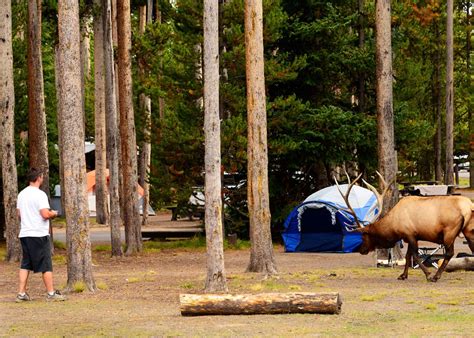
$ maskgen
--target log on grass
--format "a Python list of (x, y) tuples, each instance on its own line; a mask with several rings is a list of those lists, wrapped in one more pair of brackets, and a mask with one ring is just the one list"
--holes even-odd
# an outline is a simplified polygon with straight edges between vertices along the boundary
[(474, 271), (474, 257), (463, 257), (461, 258), (452, 258), (447, 265), (445, 270), (446, 272), (450, 272), (460, 270)]
[(301, 292), (299, 293), (273, 293), (251, 294), (232, 295), (228, 294), (180, 294), (181, 312), (182, 316), (217, 315), (231, 315), (272, 314), (309, 313), (332, 314), (340, 314), (342, 302), (338, 293), (326, 293), (322, 294)]

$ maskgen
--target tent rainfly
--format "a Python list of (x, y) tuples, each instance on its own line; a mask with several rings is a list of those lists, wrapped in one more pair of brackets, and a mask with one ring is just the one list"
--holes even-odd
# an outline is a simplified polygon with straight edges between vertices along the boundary
[[(347, 212), (347, 206), (336, 186), (331, 186), (314, 193), (305, 199), (303, 203), (294, 208), (285, 221), (282, 235), (286, 252), (340, 252), (347, 253), (356, 251), (363, 241), (360, 233), (348, 231), (346, 225), (350, 226), (355, 224), (353, 216)], [(367, 224), (374, 220), (378, 212), (376, 196), (370, 190), (354, 185), (349, 196), (349, 201), (360, 223)], [(344, 184), (339, 186), (344, 194), (348, 190), (348, 185)]]

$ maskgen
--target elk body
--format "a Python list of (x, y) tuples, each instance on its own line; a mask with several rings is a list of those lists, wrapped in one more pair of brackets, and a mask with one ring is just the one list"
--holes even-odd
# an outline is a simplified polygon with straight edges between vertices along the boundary
[[(408, 275), (408, 269), (412, 257), (426, 275), (427, 280), (435, 282), (439, 279), (447, 264), (454, 254), (454, 243), (457, 236), (463, 233), (473, 254), (474, 252), (474, 216), (473, 218), (474, 205), (469, 198), (461, 196), (439, 196), (427, 197), (411, 196), (403, 198), (383, 217), (366, 226), (362, 226), (357, 219), (349, 202), (348, 196), (352, 187), (360, 177), (360, 175), (349, 187), (345, 195), (340, 191), (357, 224), (355, 231), (362, 232), (362, 243), (358, 251), (364, 255), (378, 248), (392, 248), (398, 241), (402, 240), (408, 244), (405, 269), (398, 279), (406, 279)], [(430, 273), (418, 255), (418, 240), (427, 241), (444, 245), (446, 254), (443, 262), (434, 275), (430, 277)], [(388, 191), (388, 185), (381, 196), (374, 187), (363, 181), (376, 195), (380, 211), (379, 216), (382, 212), (383, 202), (383, 195)], [(379, 175), (384, 185), (386, 185), (384, 179)]]

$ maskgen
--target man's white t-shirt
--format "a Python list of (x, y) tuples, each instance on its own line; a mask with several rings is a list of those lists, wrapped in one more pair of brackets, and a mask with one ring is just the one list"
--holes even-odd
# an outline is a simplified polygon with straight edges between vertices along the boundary
[(41, 216), (40, 209), (50, 209), (48, 198), (45, 192), (36, 187), (28, 186), (19, 193), (17, 201), (17, 207), (20, 211), (21, 223), (21, 227), (19, 235), (20, 238), (25, 237), (43, 237), (49, 235), (49, 220), (45, 219)]

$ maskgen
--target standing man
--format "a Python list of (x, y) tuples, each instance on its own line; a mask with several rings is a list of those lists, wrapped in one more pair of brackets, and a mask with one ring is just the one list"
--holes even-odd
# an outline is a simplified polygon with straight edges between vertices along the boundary
[(42, 273), (43, 281), (47, 291), (46, 299), (49, 301), (62, 301), (66, 298), (53, 288), (52, 262), (48, 220), (57, 216), (58, 212), (54, 210), (50, 210), (50, 207), (47, 195), (39, 188), (43, 181), (43, 174), (40, 169), (31, 168), (27, 175), (29, 186), (24, 189), (19, 193), (17, 203), (17, 211), (21, 221), (21, 226), (19, 236), (22, 247), (23, 256), (19, 273), (19, 292), (16, 298), (17, 302), (28, 301), (32, 300), (26, 292), (28, 278), (30, 271)]

